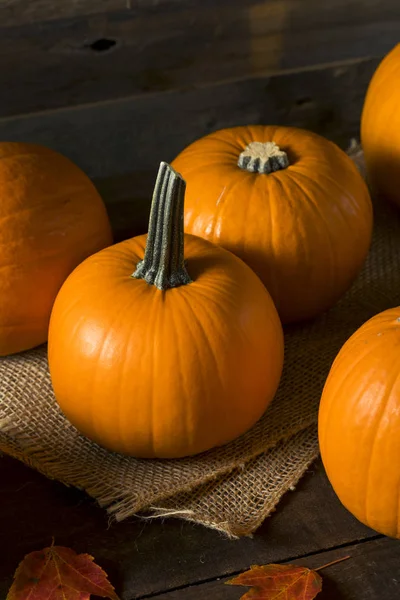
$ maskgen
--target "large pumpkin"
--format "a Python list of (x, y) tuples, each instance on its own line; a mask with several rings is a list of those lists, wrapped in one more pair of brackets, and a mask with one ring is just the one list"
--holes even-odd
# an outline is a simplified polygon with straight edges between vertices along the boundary
[(187, 193), (185, 205), (185, 230), (219, 244), (243, 259), (259, 276), (269, 290), (283, 322), (292, 322), (314, 317), (333, 305), (351, 284), (364, 261), (370, 245), (372, 222), (372, 208), (367, 188), (351, 159), (333, 143), (313, 133), (295, 128), (266, 126), (247, 126), (218, 131), (191, 144), (172, 163), (187, 181)]
[(344, 345), (334, 362), (323, 390), (319, 415), (319, 439), (322, 459), (329, 479), (337, 495), (346, 508), (365, 524), (383, 534), (400, 538), (400, 380), (400, 307), (382, 312), (366, 322)]
[(399, 107), (400, 95), (399, 90), (400, 68), (400, 43), (382, 60), (373, 76), (369, 85), (363, 108), (361, 122), (361, 140), (364, 152), (368, 181), (374, 193), (390, 200), (400, 206), (400, 120)]
[(47, 148), (31, 144), (13, 143), (0, 143), (0, 355), (6, 355), (29, 349), (46, 341), (52, 305), (63, 282), (75, 267), (89, 255), (112, 243), (111, 229), (103, 202), (89, 178), (67, 158)]
[(197, 237), (183, 234), (183, 205), (184, 181), (166, 164), (162, 162), (155, 190), (148, 236), (139, 236), (104, 250), (89, 258), (74, 271), (64, 284), (56, 300), (51, 319), (49, 338), (49, 366), (56, 398), (65, 414), (82, 433), (109, 449), (138, 457), (178, 457), (195, 454), (226, 443), (246, 431), (259, 419), (274, 396), (281, 374), (283, 359), (283, 337), (281, 325), (273, 302), (258, 277), (239, 259), (229, 252)]

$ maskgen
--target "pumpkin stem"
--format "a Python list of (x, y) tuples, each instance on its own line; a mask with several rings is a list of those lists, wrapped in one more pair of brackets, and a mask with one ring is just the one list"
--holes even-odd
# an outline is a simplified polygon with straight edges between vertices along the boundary
[(289, 161), (286, 152), (282, 151), (275, 142), (267, 142), (263, 143), (254, 141), (248, 144), (244, 150), (240, 155), (238, 161), (238, 166), (243, 169), (249, 172), (255, 172), (263, 174), (267, 174), (289, 167)]
[(133, 278), (142, 279), (162, 290), (188, 284), (192, 281), (187, 273), (184, 262), (184, 197), (186, 184), (182, 177), (167, 163), (161, 161), (153, 194), (149, 224), (149, 228), (145, 252), (143, 260), (138, 263), (135, 271), (132, 275)]

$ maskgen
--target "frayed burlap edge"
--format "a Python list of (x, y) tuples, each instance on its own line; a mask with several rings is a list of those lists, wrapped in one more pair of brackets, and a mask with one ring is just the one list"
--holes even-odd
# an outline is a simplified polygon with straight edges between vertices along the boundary
[(164, 500), (162, 506), (153, 506), (148, 508), (149, 517), (142, 514), (141, 518), (149, 519), (173, 517), (204, 525), (221, 533), (232, 540), (245, 536), (252, 537), (253, 533), (276, 508), (283, 495), (289, 491), (294, 491), (296, 485), (312, 463), (319, 455), (318, 437), (316, 423), (251, 460), (241, 468), (237, 468), (221, 477), (216, 482), (208, 482), (189, 493), (182, 493)]

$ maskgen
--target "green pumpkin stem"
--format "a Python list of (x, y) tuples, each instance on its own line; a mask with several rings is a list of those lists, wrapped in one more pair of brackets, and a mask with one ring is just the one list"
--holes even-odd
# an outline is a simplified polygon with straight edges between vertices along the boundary
[(238, 161), (238, 166), (244, 170), (251, 172), (256, 172), (262, 174), (267, 174), (287, 168), (289, 165), (288, 155), (274, 142), (264, 142), (264, 143), (255, 141), (248, 144), (244, 150), (240, 155)]
[(153, 194), (146, 247), (143, 260), (138, 263), (132, 277), (145, 280), (148, 284), (155, 285), (160, 291), (188, 284), (192, 281), (187, 272), (184, 261), (184, 198), (186, 183), (178, 173), (167, 163), (161, 161)]

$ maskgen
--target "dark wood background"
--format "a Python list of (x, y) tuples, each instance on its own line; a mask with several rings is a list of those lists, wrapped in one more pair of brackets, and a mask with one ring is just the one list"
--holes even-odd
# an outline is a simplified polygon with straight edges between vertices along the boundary
[(253, 122), (291, 124), (310, 128), (345, 145), (350, 137), (358, 134), (359, 116), (367, 84), (380, 58), (399, 41), (400, 9), (396, 0), (185, 0), (3, 0), (0, 21), (0, 139), (36, 141), (53, 147), (70, 156), (92, 177), (107, 178), (135, 171), (154, 173), (160, 160), (171, 160), (188, 142), (217, 128)]

